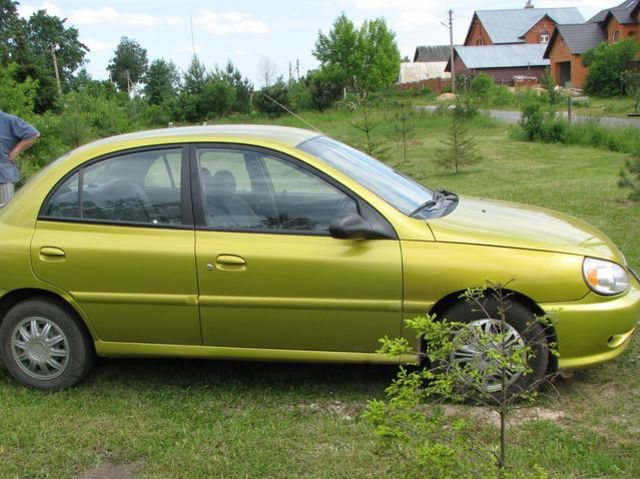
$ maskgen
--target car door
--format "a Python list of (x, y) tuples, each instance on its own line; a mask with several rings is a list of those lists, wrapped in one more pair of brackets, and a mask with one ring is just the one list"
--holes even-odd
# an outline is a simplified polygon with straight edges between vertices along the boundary
[(192, 147), (192, 165), (196, 179), (193, 190), (196, 221), (196, 263), (199, 286), (199, 301), (204, 344), (222, 347), (345, 352), (373, 352), (379, 347), (378, 339), (386, 335), (397, 337), (401, 330), (401, 303), (402, 291), (400, 246), (398, 239), (360, 240), (338, 240), (329, 235), (329, 223), (333, 217), (365, 210), (367, 214), (380, 216), (373, 209), (327, 177), (295, 159), (272, 151), (236, 145), (198, 145)]
[(187, 147), (176, 146), (134, 150), (91, 161), (71, 173), (52, 190), (40, 213), (31, 246), (31, 257), (35, 274), (41, 279), (69, 293), (90, 318), (100, 340), (114, 342), (176, 344), (201, 344), (194, 259), (194, 234), (191, 210), (188, 174), (181, 174), (185, 167), (188, 172)]

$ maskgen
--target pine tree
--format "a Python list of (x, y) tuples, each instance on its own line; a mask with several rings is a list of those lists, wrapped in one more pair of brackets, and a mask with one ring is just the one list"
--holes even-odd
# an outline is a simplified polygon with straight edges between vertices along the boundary
[(620, 172), (619, 186), (623, 188), (628, 188), (631, 190), (628, 197), (631, 201), (640, 201), (640, 146), (635, 151), (630, 159), (626, 163), (625, 167)]
[(461, 172), (462, 167), (474, 164), (478, 162), (480, 158), (477, 154), (477, 146), (474, 135), (471, 132), (467, 124), (467, 120), (458, 112), (458, 106), (451, 115), (451, 124), (449, 128), (447, 138), (441, 142), (444, 145), (436, 150), (437, 155), (436, 162), (442, 168), (454, 170), (455, 175)]

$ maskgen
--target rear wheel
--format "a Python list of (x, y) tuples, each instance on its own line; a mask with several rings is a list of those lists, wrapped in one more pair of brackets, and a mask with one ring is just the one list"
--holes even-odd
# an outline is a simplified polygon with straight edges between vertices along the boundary
[[(465, 325), (458, 333), (463, 340), (449, 356), (449, 362), (460, 366), (474, 372), (473, 388), (480, 389), (479, 394), (498, 397), (503, 389), (503, 379), (509, 396), (533, 389), (538, 386), (545, 376), (549, 359), (549, 349), (545, 330), (530, 309), (519, 303), (511, 301), (507, 304), (503, 322), (501, 318), (499, 303), (493, 298), (487, 298), (483, 311), (479, 308), (462, 301), (456, 303), (446, 310), (443, 316), (447, 321), (465, 323)], [(514, 362), (514, 366), (498, 367), (494, 354), (502, 358), (520, 354), (522, 361), (519, 366)], [(478, 396), (470, 390), (469, 397)], [(522, 371), (525, 364), (528, 371)]]
[(70, 387), (81, 381), (91, 368), (95, 359), (95, 355), (91, 339), (73, 315), (57, 303), (44, 298), (27, 300), (16, 305), (8, 312), (0, 325), (0, 345), (2, 349), (2, 357), (7, 369), (16, 380), (25, 385), (36, 389), (51, 390), (58, 390)]

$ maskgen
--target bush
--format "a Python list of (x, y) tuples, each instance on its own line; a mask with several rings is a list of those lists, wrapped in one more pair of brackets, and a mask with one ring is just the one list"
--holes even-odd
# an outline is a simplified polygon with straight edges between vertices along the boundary
[(590, 94), (603, 97), (609, 97), (625, 94), (625, 87), (624, 74), (627, 63), (633, 60), (635, 56), (640, 50), (640, 44), (634, 38), (628, 38), (620, 42), (609, 45), (602, 43), (583, 54), (583, 64), (589, 68), (585, 83), (585, 91)]
[(512, 92), (505, 86), (501, 85), (494, 87), (492, 96), (491, 103), (496, 106), (506, 106), (514, 104), (515, 98)]
[(626, 163), (625, 167), (620, 172), (619, 186), (622, 188), (628, 188), (630, 191), (628, 198), (633, 201), (640, 201), (640, 145), (638, 145), (630, 159)]
[(470, 93), (474, 96), (478, 97), (482, 100), (488, 100), (492, 95), (495, 87), (493, 79), (489, 76), (483, 73), (480, 73), (470, 81)]
[(280, 82), (269, 87), (264, 87), (258, 94), (256, 100), (256, 107), (257, 111), (272, 117), (280, 116), (287, 113), (283, 106), (290, 109), (289, 93), (287, 85), (283, 82)]
[(312, 98), (310, 89), (304, 81), (297, 81), (289, 84), (289, 96), (291, 107), (294, 111), (303, 111), (311, 109), (313, 106)]
[(327, 69), (320, 71), (314, 71), (309, 73), (305, 81), (309, 88), (312, 107), (317, 110), (322, 111), (331, 107), (340, 99), (343, 94), (343, 90), (340, 82), (334, 79)]

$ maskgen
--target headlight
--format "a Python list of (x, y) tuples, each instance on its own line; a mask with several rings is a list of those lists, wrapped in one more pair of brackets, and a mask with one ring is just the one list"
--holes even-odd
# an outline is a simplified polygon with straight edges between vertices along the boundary
[(624, 292), (629, 286), (629, 280), (626, 272), (622, 267), (615, 263), (603, 260), (586, 257), (583, 262), (583, 274), (585, 281), (590, 288), (595, 292), (602, 295), (614, 295)]

